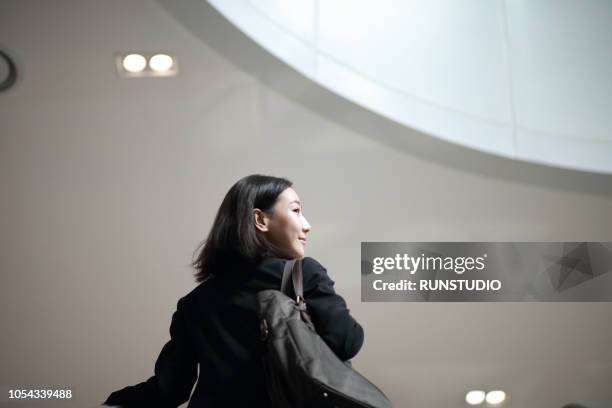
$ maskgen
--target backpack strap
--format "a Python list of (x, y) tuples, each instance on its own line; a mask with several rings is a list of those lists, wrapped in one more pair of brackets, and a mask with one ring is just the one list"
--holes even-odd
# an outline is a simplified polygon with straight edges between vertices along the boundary
[[(288, 296), (289, 296), (288, 290), (291, 283), (293, 284), (294, 292), (296, 297), (295, 301), (298, 309), (299, 309), (301, 318), (314, 329), (314, 325), (308, 312), (305, 300), (303, 294), (302, 260), (291, 259), (287, 261), (285, 264), (281, 286), (281, 292)], [(292, 280), (288, 279), (291, 274)]]
[[(304, 301), (303, 290), (303, 284), (302, 269), (301, 260), (291, 259), (293, 260), (288, 260), (285, 264), (282, 280), (281, 287), (281, 292), (289, 296), (289, 285), (292, 283), (297, 302), (300, 303), (299, 301), (300, 297)], [(289, 277), (291, 276), (291, 282)]]
[(289, 296), (289, 284), (290, 282), (289, 277), (290, 277), (296, 260), (292, 259), (285, 262), (284, 271), (282, 276), (281, 291), (283, 293), (288, 296)]
[(304, 303), (303, 287), (302, 266), (302, 260), (300, 259), (295, 262), (292, 277), (293, 279), (294, 291), (299, 304), (300, 297), (302, 300)]

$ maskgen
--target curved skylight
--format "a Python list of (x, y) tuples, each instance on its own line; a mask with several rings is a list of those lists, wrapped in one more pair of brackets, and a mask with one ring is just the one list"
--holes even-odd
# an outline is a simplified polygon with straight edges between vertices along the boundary
[(291, 1), (269, 0), (208, 0), (218, 11), (261, 46), (309, 78), (348, 99), (394, 121), (448, 141), (506, 157), (573, 169), (612, 173), (612, 36), (612, 2), (590, 0), (577, 2), (552, 0), (525, 1), (378, 0), (374, 2), (339, 0), (329, 1), (307, 0)]

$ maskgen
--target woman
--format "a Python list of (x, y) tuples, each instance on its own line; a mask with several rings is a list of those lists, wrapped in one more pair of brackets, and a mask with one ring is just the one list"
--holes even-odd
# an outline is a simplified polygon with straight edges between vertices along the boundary
[[(155, 375), (142, 383), (124, 388), (111, 394), (103, 404), (129, 407), (176, 407), (191, 399), (188, 408), (211, 407), (267, 407), (271, 406), (266, 390), (260, 354), (261, 341), (259, 324), (255, 310), (257, 291), (280, 288), (285, 260), (303, 257), (308, 234), (311, 228), (303, 214), (300, 200), (290, 181), (283, 178), (259, 175), (251, 175), (238, 181), (227, 193), (218, 211), (214, 223), (199, 255), (193, 264), (196, 270), (197, 287), (178, 301), (170, 326), (171, 339), (163, 348), (155, 364)], [(319, 334), (341, 360), (347, 360), (356, 355), (363, 343), (363, 329), (351, 316), (343, 298), (336, 294), (325, 268), (312, 258), (304, 258), (302, 262), (304, 295), (309, 313)], [(190, 394), (197, 377), (197, 385), (190, 399)]]

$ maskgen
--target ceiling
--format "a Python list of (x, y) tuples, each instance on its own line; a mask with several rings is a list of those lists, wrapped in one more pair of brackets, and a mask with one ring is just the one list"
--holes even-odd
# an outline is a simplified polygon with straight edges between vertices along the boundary
[(275, 0), (210, 0), (212, 5), (243, 32), (268, 51), (307, 77), (349, 100), (394, 121), (444, 140), (513, 159), (594, 172), (612, 173), (612, 54), (608, 51), (612, 36), (612, 3), (601, 1), (578, 2), (549, 0), (535, 2), (523, 1), (408, 1), (384, 0), (373, 2), (345, 0), (332, 2), (312, 0), (289, 3)]

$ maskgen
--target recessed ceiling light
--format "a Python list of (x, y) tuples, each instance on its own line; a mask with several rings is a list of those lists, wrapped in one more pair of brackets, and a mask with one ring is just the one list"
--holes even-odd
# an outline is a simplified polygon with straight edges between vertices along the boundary
[(151, 78), (172, 77), (178, 75), (178, 65), (177, 58), (168, 52), (132, 51), (131, 52), (115, 53), (115, 63), (118, 74), (123, 77), (130, 78)]
[(149, 66), (153, 71), (160, 72), (164, 72), (168, 71), (173, 68), (174, 62), (172, 57), (168, 55), (164, 54), (156, 54), (150, 58), (149, 62)]
[(498, 390), (494, 390), (496, 391), (489, 391), (486, 395), (486, 399), (487, 403), (494, 405), (500, 404), (506, 399), (506, 395), (504, 391)]
[(465, 399), (468, 404), (473, 405), (478, 405), (483, 403), (485, 399), (485, 392), (480, 390), (472, 390), (467, 393)]
[(124, 69), (128, 72), (135, 73), (140, 72), (144, 70), (147, 64), (145, 57), (139, 54), (129, 54), (123, 58), (122, 65)]

